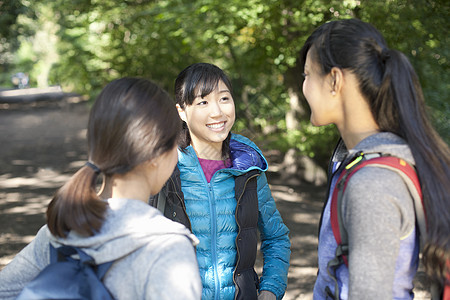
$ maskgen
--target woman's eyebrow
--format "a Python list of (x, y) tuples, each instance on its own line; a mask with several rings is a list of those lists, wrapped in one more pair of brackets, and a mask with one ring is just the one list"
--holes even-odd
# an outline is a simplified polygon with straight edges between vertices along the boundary
[[(230, 93), (230, 94), (232, 93), (228, 90), (230, 89), (222, 89), (224, 90), (219, 90), (218, 92), (219, 94), (226, 93)], [(198, 98), (203, 99), (202, 94), (201, 93), (197, 94), (194, 98), (194, 99)]]

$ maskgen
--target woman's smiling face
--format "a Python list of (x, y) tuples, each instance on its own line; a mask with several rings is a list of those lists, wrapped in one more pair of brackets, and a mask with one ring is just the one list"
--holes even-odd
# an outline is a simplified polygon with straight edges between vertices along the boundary
[(201, 99), (201, 91), (195, 91), (197, 95), (191, 105), (187, 105), (184, 109), (179, 109), (181, 119), (186, 122), (190, 133), (192, 144), (195, 148), (207, 149), (208, 146), (213, 146), (214, 148), (221, 147), (223, 142), (227, 137), (235, 121), (235, 107), (231, 92), (223, 82), (219, 80), (217, 87), (209, 94)]

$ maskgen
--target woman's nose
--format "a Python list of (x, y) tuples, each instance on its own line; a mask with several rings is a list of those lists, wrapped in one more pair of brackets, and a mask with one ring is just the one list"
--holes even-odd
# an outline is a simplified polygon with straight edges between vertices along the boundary
[(215, 101), (213, 101), (212, 105), (209, 107), (211, 107), (210, 114), (211, 117), (214, 117), (222, 115), (222, 110), (219, 103)]

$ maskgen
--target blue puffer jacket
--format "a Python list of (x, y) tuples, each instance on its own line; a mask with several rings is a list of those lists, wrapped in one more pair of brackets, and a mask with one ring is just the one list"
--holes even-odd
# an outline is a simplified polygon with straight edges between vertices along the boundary
[(203, 290), (202, 299), (234, 299), (235, 293), (235, 285), (233, 281), (233, 274), (237, 261), (236, 239), (238, 232), (238, 228), (235, 217), (237, 201), (235, 195), (235, 177), (257, 169), (261, 174), (257, 180), (258, 208), (258, 228), (260, 233), (261, 247), (264, 259), (264, 267), (259, 289), (271, 291), (279, 300), (283, 297), (286, 288), (290, 254), (289, 230), (284, 224), (273, 199), (264, 173), (267, 169), (267, 162), (258, 147), (248, 139), (242, 136), (233, 134), (230, 143), (232, 167), (217, 171), (208, 184), (195, 152), (191, 146), (187, 147), (185, 152), (180, 151), (178, 165), (186, 212), (189, 218), (192, 231), (199, 239), (200, 243), (197, 247), (197, 256), (203, 283)]

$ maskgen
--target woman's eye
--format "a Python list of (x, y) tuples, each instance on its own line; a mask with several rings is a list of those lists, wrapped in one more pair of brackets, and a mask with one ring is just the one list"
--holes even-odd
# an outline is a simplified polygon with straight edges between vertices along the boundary
[(309, 74), (304, 73), (302, 73), (302, 75), (304, 78)]
[(227, 101), (231, 99), (228, 97), (224, 97), (219, 100), (223, 101)]
[(207, 101), (203, 100), (204, 101), (200, 101), (196, 104), (199, 105), (206, 105), (207, 103)]

